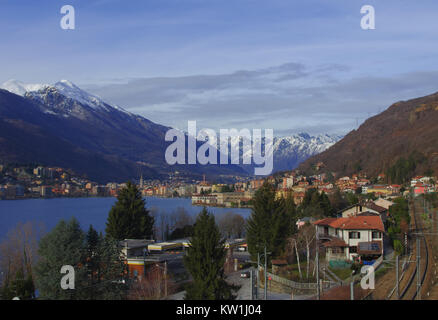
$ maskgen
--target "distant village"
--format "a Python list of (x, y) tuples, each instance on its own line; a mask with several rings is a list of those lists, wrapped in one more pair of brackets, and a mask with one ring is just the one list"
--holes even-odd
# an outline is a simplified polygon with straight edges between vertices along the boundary
[[(363, 174), (355, 174), (336, 178), (325, 173), (309, 176), (301, 175), (298, 170), (288, 172), (278, 173), (266, 178), (254, 179), (235, 177), (236, 182), (232, 184), (215, 183), (207, 181), (205, 176), (200, 180), (191, 180), (178, 176), (178, 172), (170, 175), (166, 181), (154, 180), (147, 180), (140, 176), (138, 186), (144, 197), (176, 197), (191, 198), (192, 205), (238, 208), (252, 207), (253, 194), (267, 181), (276, 187), (276, 198), (283, 198), (292, 197), (296, 205), (300, 205), (308, 189), (317, 189), (319, 193), (331, 194), (338, 190), (344, 193), (368, 195), (376, 197), (395, 198), (403, 195), (409, 192), (410, 187), (415, 195), (437, 192), (437, 177), (418, 176), (412, 179), (409, 185), (387, 184), (383, 173), (372, 179)], [(57, 167), (31, 166), (10, 166), (0, 165), (0, 199), (5, 200), (32, 198), (77, 197), (117, 197), (118, 193), (126, 184), (113, 182), (102, 185), (75, 174), (70, 170)]]

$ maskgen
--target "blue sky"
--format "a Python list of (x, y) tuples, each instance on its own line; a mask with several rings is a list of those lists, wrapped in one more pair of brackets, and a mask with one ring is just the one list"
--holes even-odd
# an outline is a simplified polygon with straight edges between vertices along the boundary
[[(216, 128), (273, 128), (277, 136), (299, 132), (344, 134), (368, 117), (384, 109), (394, 102), (438, 91), (437, 1), (385, 0), (282, 0), (156, 0), (129, 1), (109, 0), (0, 0), (0, 83), (12, 78), (31, 83), (52, 83), (65, 78), (107, 100), (159, 123), (185, 129), (188, 120), (198, 120), (201, 126)], [(76, 10), (76, 30), (62, 30), (59, 26), (61, 6), (72, 4)], [(360, 8), (365, 4), (374, 6), (376, 11), (376, 30), (360, 29)]]

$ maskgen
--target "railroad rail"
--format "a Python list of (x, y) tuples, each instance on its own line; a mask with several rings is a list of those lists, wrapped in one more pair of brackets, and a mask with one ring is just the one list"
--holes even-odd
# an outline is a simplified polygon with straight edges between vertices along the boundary
[[(417, 219), (416, 205), (414, 199), (413, 208), (413, 214), (415, 226), (416, 234), (417, 232), (417, 237), (421, 237), (422, 239), (425, 254), (424, 259), (425, 262), (423, 270), (420, 281), (420, 287), (419, 291), (421, 292), (421, 289), (425, 279), (428, 269), (429, 259), (429, 255), (427, 243), (426, 239), (423, 233), (423, 223), (421, 219)], [(411, 275), (407, 284), (400, 294), (400, 299), (408, 299), (415, 300), (417, 296), (417, 290), (410, 296), (407, 294), (413, 286), (415, 279), (417, 275), (417, 265), (415, 265), (415, 268)], [(420, 252), (421, 254), (421, 247)], [(420, 265), (421, 267), (421, 260)]]

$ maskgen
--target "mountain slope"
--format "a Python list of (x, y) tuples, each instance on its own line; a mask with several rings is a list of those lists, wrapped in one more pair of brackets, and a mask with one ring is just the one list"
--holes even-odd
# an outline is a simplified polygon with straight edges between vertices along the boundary
[[(126, 179), (136, 174), (135, 163), (81, 148), (52, 133), (46, 129), (50, 124), (57, 125), (60, 131), (64, 123), (52, 115), (42, 113), (39, 106), (28, 101), (28, 100), (0, 88), (0, 159), (4, 162), (31, 163), (36, 162), (53, 166), (59, 166), (73, 169), (78, 173), (85, 174), (98, 181)], [(159, 176), (152, 170), (148, 170), (148, 175)]]
[[(0, 138), (4, 143), (0, 155), (1, 161), (34, 162), (75, 169), (78, 173), (85, 173), (91, 178), (100, 181), (121, 181), (138, 177), (141, 171), (146, 178), (154, 178), (165, 175), (176, 170), (193, 177), (199, 177), (204, 173), (210, 176), (229, 175), (244, 175), (245, 173), (240, 167), (233, 165), (224, 166), (214, 165), (169, 166), (165, 161), (164, 154), (169, 143), (163, 138), (169, 128), (152, 122), (140, 116), (128, 112), (119, 107), (111, 106), (98, 97), (87, 93), (68, 81), (63, 80), (53, 85), (25, 85), (16, 81), (10, 81), (3, 85), (16, 94), (6, 91), (1, 92), (3, 99), (0, 103), (0, 108), (4, 115)], [(80, 165), (77, 152), (100, 161), (108, 162), (108, 173), (98, 165), (87, 167)], [(58, 146), (43, 153), (35, 151), (33, 146), (28, 146), (28, 141), (38, 141), (40, 148), (53, 145)], [(15, 139), (15, 144), (6, 143), (14, 135), (23, 139)], [(9, 126), (11, 122), (22, 125)], [(28, 131), (33, 127), (36, 131)], [(61, 144), (68, 147), (61, 148)]]
[(381, 172), (385, 172), (390, 167), (394, 165), (398, 159), (413, 156), (417, 161), (414, 173), (424, 173), (431, 170), (438, 174), (438, 92), (431, 95), (406, 101), (397, 102), (380, 114), (373, 117), (364, 122), (357, 130), (353, 130), (341, 140), (327, 150), (305, 161), (299, 168), (307, 172), (312, 171), (312, 166), (319, 162), (323, 162), (327, 169), (342, 175), (348, 175), (361, 170), (371, 176), (375, 176)]

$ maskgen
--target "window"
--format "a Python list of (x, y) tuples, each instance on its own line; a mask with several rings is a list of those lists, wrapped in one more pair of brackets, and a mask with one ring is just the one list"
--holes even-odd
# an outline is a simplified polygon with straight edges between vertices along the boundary
[(349, 232), (349, 238), (352, 239), (360, 239), (360, 232)]
[(349, 248), (349, 252), (352, 253), (357, 253), (357, 246), (350, 246)]
[(379, 239), (383, 236), (381, 236), (381, 232), (375, 231), (373, 231), (372, 234), (372, 239)]

